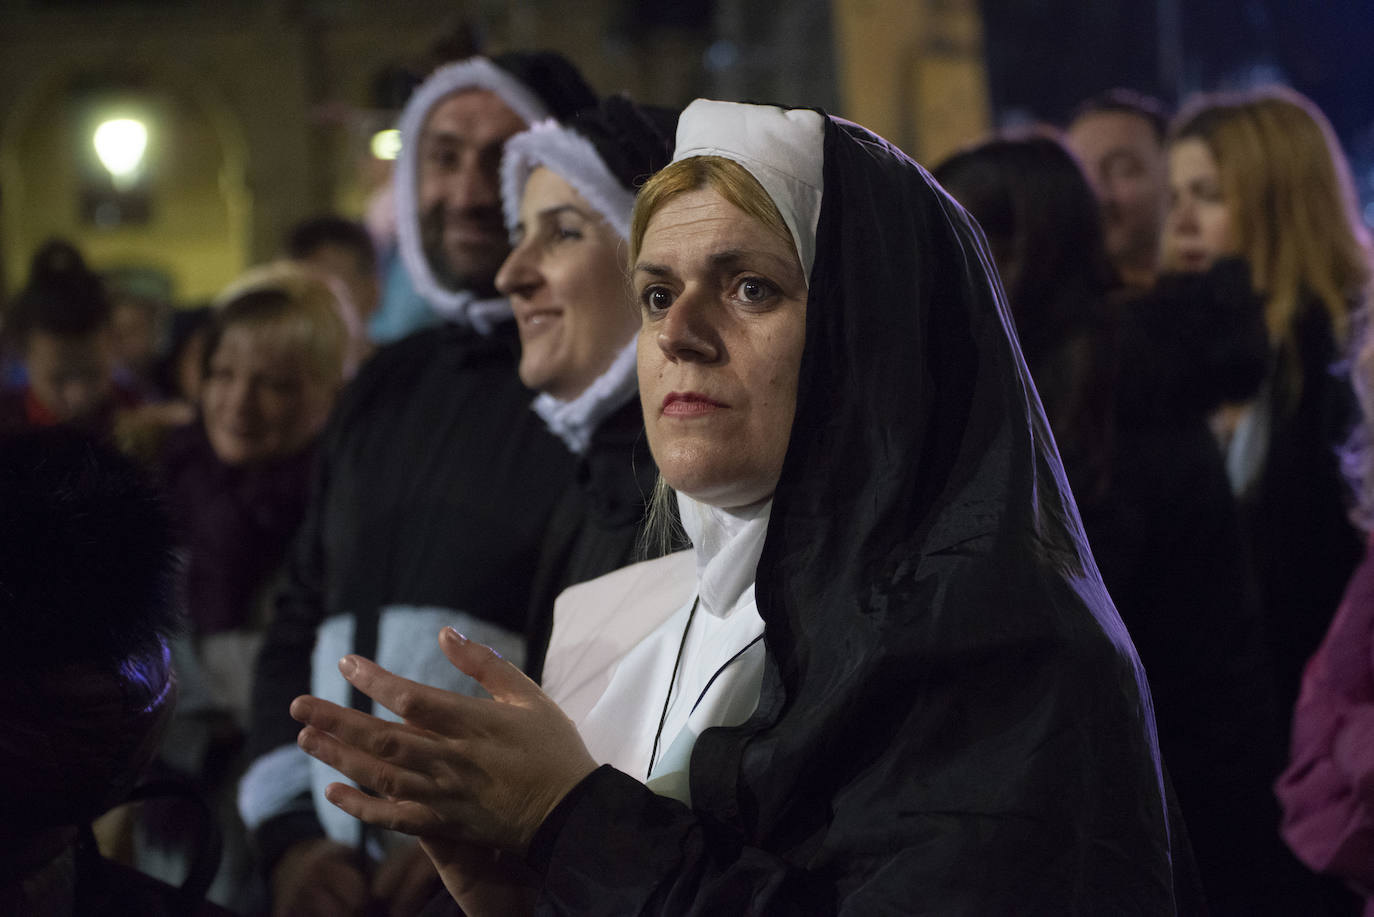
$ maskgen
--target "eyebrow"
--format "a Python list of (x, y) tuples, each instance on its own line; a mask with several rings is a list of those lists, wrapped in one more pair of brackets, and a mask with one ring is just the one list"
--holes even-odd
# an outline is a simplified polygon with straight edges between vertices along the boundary
[(422, 132), (420, 139), (422, 143), (432, 144), (453, 145), (464, 145), (466, 142), (464, 138), (455, 132), (447, 130), (426, 130)]
[(536, 217), (542, 219), (553, 217), (565, 212), (571, 212), (584, 219), (588, 219), (588, 215), (581, 208), (574, 204), (570, 203), (565, 203), (548, 207), (539, 211), (535, 215)]
[[(588, 214), (575, 204), (568, 203), (549, 206), (539, 211), (534, 214), (534, 222), (546, 222), (564, 212), (575, 214), (586, 222), (595, 222), (595, 217)], [(513, 228), (514, 233), (524, 233), (528, 224), (523, 220), (517, 220)]]
[(1138, 155), (1136, 151), (1128, 147), (1121, 146), (1110, 149), (1102, 158), (1101, 162), (1103, 166), (1122, 161), (1145, 162), (1144, 158)]
[[(800, 273), (800, 268), (787, 260), (769, 252), (751, 249), (730, 249), (708, 255), (708, 262), (713, 269), (730, 268), (742, 261), (757, 257), (761, 257), (772, 262), (776, 269), (789, 273)], [(670, 276), (674, 274), (673, 270), (662, 264), (641, 262), (634, 267), (635, 273), (644, 273), (654, 276)]]
[(761, 256), (782, 266), (783, 260), (772, 254), (767, 252), (755, 250), (732, 249), (711, 254), (707, 260), (714, 267), (730, 267), (747, 258)]
[(468, 135), (447, 129), (428, 129), (421, 132), (420, 145), (466, 148), (472, 147), (482, 151), (488, 151), (504, 148), (505, 138), (489, 140), (482, 142), (475, 140)]

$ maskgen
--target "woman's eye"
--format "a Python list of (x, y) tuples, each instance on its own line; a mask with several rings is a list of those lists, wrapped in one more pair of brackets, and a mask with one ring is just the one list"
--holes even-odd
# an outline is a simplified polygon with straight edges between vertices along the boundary
[(743, 302), (755, 304), (765, 302), (775, 294), (776, 290), (770, 283), (759, 278), (747, 278), (739, 282), (736, 291), (737, 297)]
[(641, 302), (646, 311), (653, 313), (667, 310), (672, 305), (672, 297), (669, 291), (661, 287), (648, 287), (641, 295)]
[(579, 229), (571, 227), (556, 227), (554, 234), (554, 238), (559, 241), (576, 239), (580, 239), (584, 236)]

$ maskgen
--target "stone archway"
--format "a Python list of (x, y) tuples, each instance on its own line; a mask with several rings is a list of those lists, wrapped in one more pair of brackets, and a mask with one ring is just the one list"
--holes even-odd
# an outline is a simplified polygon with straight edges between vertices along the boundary
[[(209, 297), (237, 274), (248, 261), (253, 202), (246, 182), (248, 155), (238, 118), (206, 76), (166, 63), (130, 65), (111, 54), (107, 60), (87, 54), (51, 57), (37, 61), (0, 111), (0, 237), (4, 243), (5, 274), (10, 290), (23, 283), (32, 251), (47, 238), (58, 234), (75, 242), (98, 269), (135, 266), (160, 270), (170, 276), (179, 300)], [(85, 149), (93, 86), (110, 79), (131, 87), (151, 116), (148, 191), (152, 212), (146, 225), (100, 229), (82, 220), (79, 205)]]

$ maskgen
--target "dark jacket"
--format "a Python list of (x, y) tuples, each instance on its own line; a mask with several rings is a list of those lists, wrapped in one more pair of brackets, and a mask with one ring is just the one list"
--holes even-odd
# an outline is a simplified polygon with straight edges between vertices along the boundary
[(1244, 528), (1252, 552), (1277, 671), (1277, 698), (1286, 721), (1295, 706), (1304, 665), (1316, 650), (1338, 606), (1342, 593), (1362, 555), (1362, 538), (1348, 517), (1349, 502), (1336, 451), (1358, 419), (1358, 407), (1347, 379), (1333, 372), (1341, 356), (1324, 309), (1313, 299), (1305, 304), (1297, 319), (1297, 370), (1289, 373), (1291, 359), (1282, 359), (1271, 374), (1270, 437), (1261, 475), (1240, 499)]
[(1151, 687), (1161, 754), (1175, 788), (1213, 915), (1319, 913), (1310, 879), (1283, 847), (1273, 829), (1279, 814), (1269, 785), (1283, 761), (1285, 723), (1274, 697), (1274, 667), (1247, 547), (1221, 456), (1205, 419), (1224, 402), (1252, 398), (1262, 381), (1269, 354), (1261, 300), (1253, 293), (1245, 263), (1230, 258), (1201, 274), (1164, 275), (1154, 290), (1121, 304), (1115, 339), (1117, 372), (1106, 475), (1066, 462), (1098, 566), (1143, 663)]
[[(311, 657), (321, 625), (340, 616), (351, 617), (352, 651), (371, 657), (378, 653), (379, 614), (389, 605), (455, 609), (519, 636), (523, 630), (538, 553), (549, 512), (572, 478), (572, 457), (529, 408), (530, 394), (516, 376), (517, 342), (513, 322), (505, 322), (487, 337), (452, 323), (421, 331), (376, 353), (340, 397), (321, 441), (308, 510), (288, 559), (287, 584), (278, 598), (255, 678), (250, 753), (254, 759), (294, 743), (299, 727), (287, 712), (292, 698), (313, 691)], [(257, 839), (268, 862), (293, 842), (322, 832), (309, 799), (305, 799), (260, 826)], [(438, 654), (435, 631), (406, 652)]]
[(214, 453), (200, 421), (172, 432), (163, 448), (161, 465), (179, 541), (187, 553), (186, 578), (187, 608), (197, 634), (203, 635), (264, 622), (253, 621), (266, 588), (283, 563), (289, 544), (304, 516), (314, 455), (314, 444), (297, 454), (265, 467), (237, 468), (225, 465)]

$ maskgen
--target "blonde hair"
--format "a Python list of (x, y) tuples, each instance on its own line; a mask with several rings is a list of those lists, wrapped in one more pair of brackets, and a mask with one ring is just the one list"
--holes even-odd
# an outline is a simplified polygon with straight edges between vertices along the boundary
[(1348, 340), (1350, 311), (1362, 302), (1370, 281), (1369, 238), (1358, 214), (1357, 201), (1348, 164), (1327, 119), (1308, 99), (1293, 91), (1276, 87), (1244, 95), (1203, 97), (1182, 113), (1171, 131), (1171, 142), (1194, 138), (1206, 144), (1216, 160), (1239, 254), (1248, 262), (1255, 287), (1265, 299), (1265, 317), (1272, 346), (1301, 382), (1295, 328), (1305, 296), (1315, 296), (1325, 311), (1337, 343)]
[(233, 326), (269, 328), (278, 339), (299, 348), (306, 354), (309, 371), (317, 380), (336, 386), (342, 383), (352, 371), (349, 361), (352, 341), (339, 298), (330, 282), (316, 271), (294, 262), (280, 261), (250, 269), (229, 285), (214, 302), (215, 314), (204, 352), (207, 367), (225, 330)]
[(730, 204), (761, 223), (773, 234), (794, 249), (795, 241), (775, 203), (754, 176), (743, 166), (733, 160), (714, 156), (697, 156), (673, 162), (657, 173), (644, 184), (637, 195), (630, 228), (630, 262), (632, 266), (637, 260), (649, 222), (662, 206), (679, 195), (704, 189), (715, 190)]
[[(755, 177), (742, 165), (732, 160), (715, 156), (696, 156), (673, 162), (651, 177), (638, 192), (631, 220), (629, 244), (631, 268), (637, 261), (650, 220), (664, 205), (677, 196), (699, 190), (714, 190), (730, 204), (757, 221), (793, 250), (796, 243), (775, 203)], [(659, 474), (648, 506), (639, 548), (644, 557), (653, 557), (686, 546), (687, 540), (676, 514), (675, 493)]]

